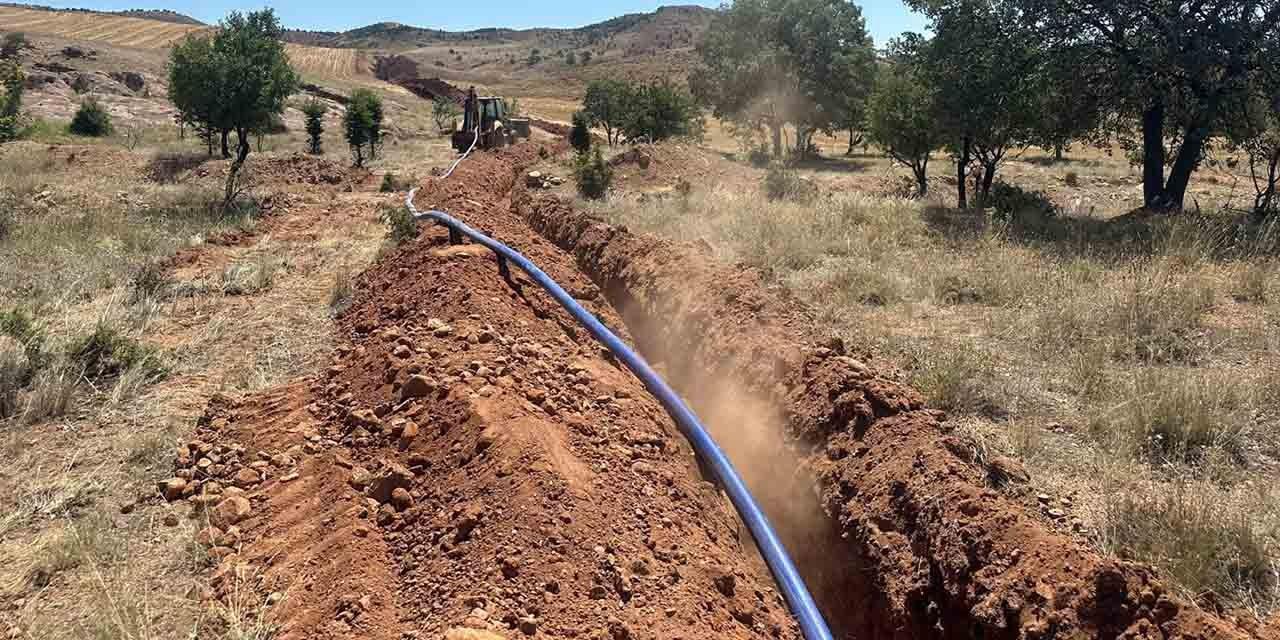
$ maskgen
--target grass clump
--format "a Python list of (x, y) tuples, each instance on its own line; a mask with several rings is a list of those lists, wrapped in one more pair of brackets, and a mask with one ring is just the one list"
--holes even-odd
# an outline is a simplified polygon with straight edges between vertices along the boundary
[(384, 205), (379, 214), (379, 218), (388, 228), (388, 238), (396, 245), (403, 244), (418, 237), (419, 231), (416, 220), (411, 212), (404, 206)]
[(282, 266), (280, 262), (264, 254), (251, 261), (233, 264), (224, 269), (220, 276), (220, 288), (223, 294), (229, 296), (252, 295), (267, 291), (273, 286), (277, 271)]
[(798, 173), (781, 163), (772, 163), (766, 173), (763, 180), (763, 186), (766, 197), (771, 201), (780, 200), (806, 201), (815, 196), (815, 189), (812, 184), (800, 177)]
[(408, 176), (402, 177), (392, 172), (389, 172), (384, 175), (380, 188), (380, 192), (387, 193), (405, 191), (409, 190), (416, 183), (416, 179), (412, 176)]
[(912, 384), (924, 394), (929, 401), (930, 406), (960, 415), (977, 415), (992, 418), (1002, 418), (1008, 411), (1003, 400), (1004, 392), (996, 377), (995, 362), (991, 355), (963, 342), (945, 344), (933, 344), (916, 349), (910, 354), (911, 366), (909, 377)]
[(1273, 560), (1278, 539), (1276, 529), (1260, 531), (1251, 520), (1250, 510), (1259, 506), (1239, 506), (1217, 498), (1217, 492), (1209, 488), (1177, 483), (1159, 492), (1118, 491), (1108, 494), (1104, 544), (1113, 552), (1124, 558), (1153, 564), (1176, 583), (1186, 596), (1211, 605), (1265, 609), (1276, 600), (1277, 575)]
[(89, 380), (114, 379), (131, 370), (137, 370), (152, 378), (159, 378), (166, 372), (155, 350), (126, 335), (112, 324), (104, 321), (97, 324), (92, 332), (72, 341), (68, 346), (66, 354), (67, 360), (83, 372), (83, 376)]
[(1093, 419), (1092, 430), (1099, 439), (1138, 453), (1156, 462), (1194, 463), (1202, 458), (1209, 449), (1217, 448), (1237, 459), (1243, 458), (1249, 419), (1243, 414), (1248, 400), (1239, 392), (1239, 386), (1221, 376), (1190, 374), (1158, 367), (1137, 372), (1127, 392), (1116, 399), (1109, 410)]

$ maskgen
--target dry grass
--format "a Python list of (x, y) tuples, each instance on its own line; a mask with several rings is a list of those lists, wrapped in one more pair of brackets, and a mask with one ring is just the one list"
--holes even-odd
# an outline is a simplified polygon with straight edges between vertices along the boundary
[(125, 47), (144, 49), (166, 48), (189, 33), (207, 30), (205, 27), (102, 14), (79, 12), (58, 12), (6, 7), (0, 7), (0, 23), (5, 25), (6, 30), (59, 36), (64, 38), (95, 41)]
[[(766, 199), (761, 185), (718, 184), (682, 197), (616, 195), (608, 204), (578, 203), (598, 215), (637, 230), (708, 242), (719, 258), (755, 267), (805, 297), (832, 330), (895, 361), (935, 407), (944, 408), (980, 453), (1015, 455), (1033, 472), (1033, 491), (1072, 497), (1074, 526), (1102, 550), (1154, 564), (1192, 596), (1265, 614), (1280, 598), (1276, 581), (1280, 544), (1280, 501), (1252, 488), (1277, 485), (1280, 382), (1264, 372), (1280, 372), (1280, 306), (1275, 303), (1275, 229), (1248, 232), (1210, 217), (1116, 225), (1092, 216), (1051, 218), (1021, 213), (1001, 224), (979, 213), (950, 211), (939, 204), (872, 196), (858, 191), (825, 193), (804, 202)], [(1102, 162), (1071, 167), (1080, 185), (1106, 184), (1124, 171)]]

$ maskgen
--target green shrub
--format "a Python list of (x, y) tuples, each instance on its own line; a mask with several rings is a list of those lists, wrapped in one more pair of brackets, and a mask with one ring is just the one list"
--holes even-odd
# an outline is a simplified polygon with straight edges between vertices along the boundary
[(405, 206), (383, 206), (379, 217), (388, 227), (388, 237), (397, 245), (410, 241), (417, 237), (419, 232), (416, 220), (412, 214)]
[(392, 172), (387, 172), (384, 177), (380, 187), (380, 192), (387, 193), (402, 191), (406, 191), (411, 188), (417, 180), (411, 176), (403, 178)]
[(591, 149), (591, 142), (590, 123), (589, 118), (585, 112), (580, 111), (574, 113), (572, 120), (573, 125), (569, 135), (569, 141), (572, 147), (580, 154), (585, 154)]
[(1057, 207), (1046, 194), (1038, 191), (1030, 191), (997, 179), (993, 184), (983, 206), (994, 210), (998, 218), (1012, 220), (1017, 217), (1028, 215), (1038, 215), (1042, 217), (1052, 217), (1058, 213)]
[(84, 377), (90, 380), (115, 378), (130, 369), (141, 368), (150, 376), (159, 377), (164, 371), (154, 350), (143, 345), (106, 322), (98, 322), (93, 332), (73, 341), (67, 348), (67, 357), (69, 361), (76, 364), (83, 372)]
[(96, 99), (91, 97), (82, 102), (73, 119), (70, 126), (70, 132), (76, 135), (92, 137), (103, 137), (109, 135), (113, 129), (110, 115), (106, 110)]
[(303, 106), (302, 110), (306, 120), (305, 129), (308, 136), (308, 151), (312, 154), (319, 155), (323, 153), (323, 142), (322, 138), (324, 131), (323, 119), (328, 109), (327, 105), (312, 97)]
[(582, 196), (588, 199), (597, 200), (605, 198), (612, 181), (613, 170), (604, 160), (600, 150), (596, 149), (593, 154), (579, 153), (575, 161), (575, 175), (578, 191)]
[(781, 163), (773, 163), (765, 174), (764, 183), (765, 196), (770, 200), (792, 200), (801, 201), (810, 199), (815, 193), (813, 185), (803, 179), (793, 170)]
[(689, 93), (664, 80), (634, 87), (630, 92), (632, 103), (627, 110), (621, 128), (626, 140), (656, 142), (670, 138), (683, 137), (701, 139), (705, 124), (695, 101)]

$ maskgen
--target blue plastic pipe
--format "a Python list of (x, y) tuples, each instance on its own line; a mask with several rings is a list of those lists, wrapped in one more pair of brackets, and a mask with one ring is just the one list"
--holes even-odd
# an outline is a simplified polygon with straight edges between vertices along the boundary
[(831, 632), (799, 573), (772, 526), (728, 458), (689, 408), (644, 359), (582, 306), (552, 279), (521, 254), (441, 211), (418, 212), (412, 203), (416, 189), (409, 193), (406, 204), (416, 219), (432, 220), (447, 227), (452, 236), (463, 235), (495, 252), (505, 270), (504, 260), (513, 263), (526, 273), (635, 374), (664, 407), (693, 447), (708, 465), (749, 530), (792, 611), (806, 640), (832, 640)]

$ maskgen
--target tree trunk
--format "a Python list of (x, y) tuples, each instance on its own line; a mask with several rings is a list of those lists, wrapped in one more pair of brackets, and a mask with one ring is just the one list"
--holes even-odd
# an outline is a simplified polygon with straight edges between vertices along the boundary
[(1149, 104), (1142, 117), (1143, 131), (1143, 169), (1144, 203), (1146, 207), (1160, 209), (1165, 201), (1164, 184), (1164, 175), (1165, 155), (1163, 129), (1164, 125), (1164, 106), (1162, 100), (1156, 99)]
[(772, 134), (773, 154), (776, 158), (781, 158), (784, 152), (782, 144), (782, 124), (776, 121), (771, 121), (769, 125)]
[(1254, 217), (1259, 223), (1272, 213), (1272, 206), (1280, 179), (1280, 147), (1270, 157), (1268, 168), (1267, 185), (1255, 200)]
[(848, 146), (845, 156), (851, 156), (854, 154), (855, 144), (855, 129), (852, 127), (850, 127), (849, 132)]
[(229, 138), (230, 130), (223, 130), (221, 133), (221, 150), (223, 158), (230, 158), (231, 156), (229, 149)]
[(967, 198), (966, 170), (970, 160), (970, 138), (965, 136), (962, 141), (960, 156), (956, 159), (957, 177), (958, 209), (966, 209), (968, 205)]
[(1056, 143), (1053, 150), (1054, 152), (1054, 158), (1055, 162), (1061, 162), (1063, 159), (1064, 149), (1064, 145), (1060, 143)]
[(984, 163), (983, 173), (981, 177), (981, 184), (979, 198), (980, 206), (985, 206), (988, 199), (996, 170), (996, 161), (989, 164)]
[(1193, 126), (1187, 130), (1164, 189), (1163, 208), (1172, 211), (1182, 210), (1186, 191), (1192, 174), (1199, 163), (1203, 148), (1208, 136), (1208, 126)]
[(923, 162), (911, 165), (915, 176), (917, 184), (917, 197), (922, 198), (926, 197), (928, 192), (927, 173), (927, 157)]
[[(237, 130), (237, 153), (228, 173), (223, 208), (227, 209), (231, 206), (236, 195), (236, 185), (238, 176), (250, 152), (250, 143), (247, 131)], [(227, 136), (224, 132), (224, 143)]]

